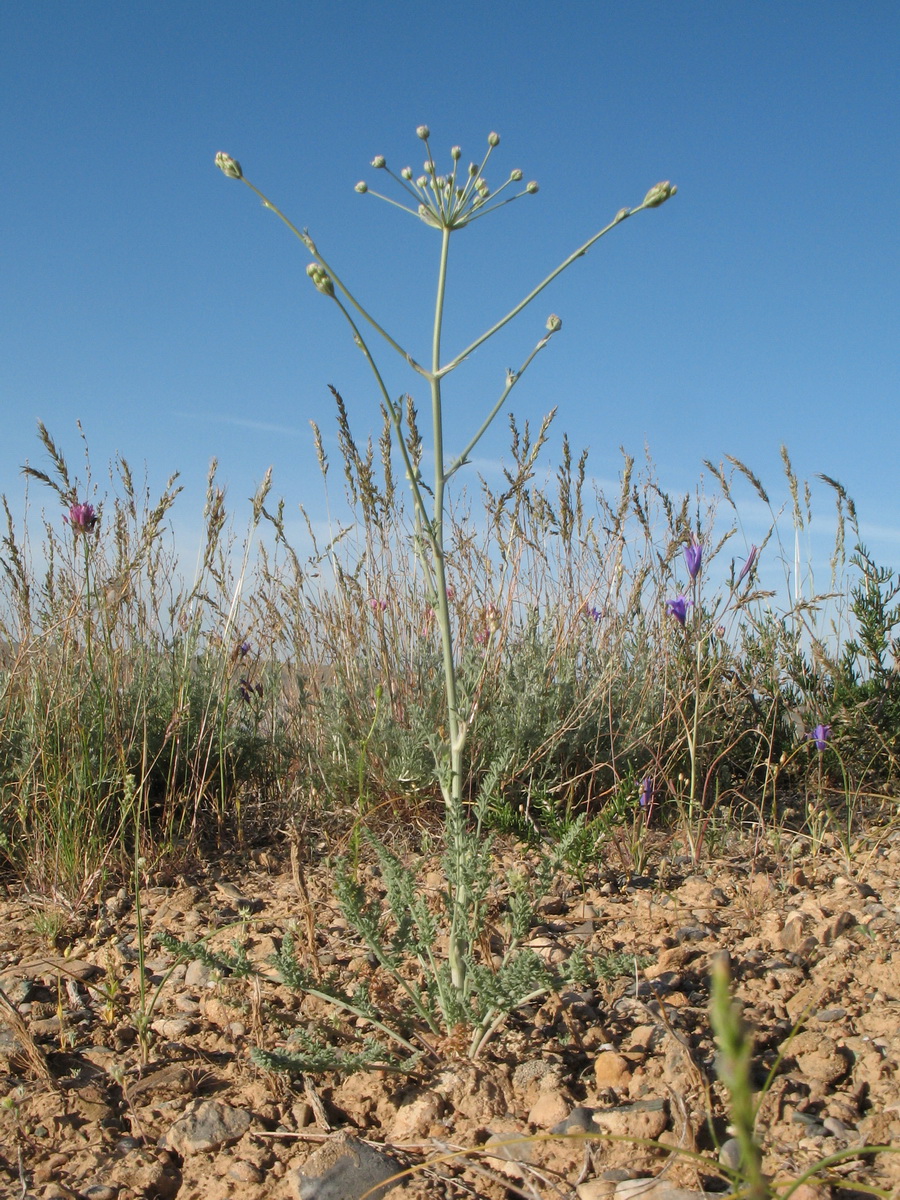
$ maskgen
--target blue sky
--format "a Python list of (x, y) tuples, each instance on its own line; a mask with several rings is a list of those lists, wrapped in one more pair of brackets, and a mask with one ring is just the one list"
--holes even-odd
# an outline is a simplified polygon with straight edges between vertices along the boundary
[[(154, 491), (176, 470), (186, 487), (175, 516), (186, 539), (199, 522), (206, 468), (214, 454), (238, 513), (270, 464), (288, 512), (325, 510), (308, 421), (317, 419), (336, 457), (328, 383), (342, 391), (360, 441), (375, 425), (375, 390), (334, 306), (317, 295), (304, 274), (308, 256), (246, 188), (224, 178), (212, 165), (219, 149), (238, 157), (247, 175), (313, 237), (361, 299), (416, 356), (426, 357), (439, 238), (418, 220), (353, 190), (357, 180), (385, 183), (368, 165), (374, 155), (421, 170), (417, 124), (428, 123), (439, 168), (454, 144), (479, 161), (490, 130), (502, 135), (487, 179), (496, 186), (516, 166), (541, 190), (453, 237), (445, 347), (458, 351), (511, 306), (577, 245), (662, 178), (678, 183), (675, 200), (616, 229), (455, 376), (448, 390), (448, 442), (458, 448), (556, 311), (565, 326), (514, 391), (512, 410), (534, 424), (557, 404), (556, 434), (591, 449), (590, 469), (600, 480), (617, 477), (620, 445), (640, 458), (646, 442), (665, 487), (681, 493), (697, 487), (703, 460), (735, 455), (756, 471), (777, 501), (786, 498), (778, 447), (786, 442), (799, 475), (831, 474), (855, 497), (866, 538), (888, 564), (900, 565), (900, 498), (893, 463), (899, 433), (900, 152), (896, 72), (900, 56), (900, 7), (884, 3), (601, 3), (584, 0), (334, 3), (86, 3), (5, 4), (0, 11), (0, 108), (5, 166), (0, 209), (0, 402), (4, 412), (0, 488), (21, 511), (23, 461), (45, 466), (33, 431), (40, 418), (78, 466), (82, 421), (99, 483), (115, 454), (147, 468)], [(389, 354), (382, 356), (393, 393), (413, 389), (425, 409), (422, 384)], [(486, 472), (495, 474), (507, 441), (504, 421), (479, 450)], [(814, 483), (814, 530), (831, 531), (832, 493)]]

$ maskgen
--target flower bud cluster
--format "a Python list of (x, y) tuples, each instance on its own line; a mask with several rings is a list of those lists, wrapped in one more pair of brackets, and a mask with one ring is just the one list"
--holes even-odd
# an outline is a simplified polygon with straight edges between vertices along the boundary
[(330, 297), (334, 297), (334, 286), (330, 276), (318, 263), (311, 263), (306, 267), (307, 274), (319, 292)]
[(215, 157), (215, 165), (227, 176), (231, 178), (239, 179), (243, 178), (242, 170), (240, 164), (229, 155), (223, 152), (218, 152)]
[[(492, 131), (488, 136), (488, 149), (481, 164), (470, 162), (466, 176), (458, 169), (463, 149), (454, 145), (449, 152), (453, 168), (447, 175), (438, 173), (429, 145), (430, 131), (428, 126), (422, 125), (416, 128), (416, 136), (427, 145), (428, 156), (423, 166), (423, 173), (414, 178), (412, 168), (406, 165), (396, 175), (389, 167), (384, 155), (376, 155), (370, 163), (374, 168), (387, 171), (404, 189), (414, 202), (413, 206), (397, 205), (415, 214), (428, 225), (441, 229), (451, 230), (464, 227), (472, 220), (519, 196), (537, 192), (539, 186), (531, 181), (517, 193), (498, 198), (507, 186), (522, 182), (524, 172), (515, 168), (496, 192), (492, 191), (483, 173), (487, 160), (500, 141), (500, 135)], [(363, 180), (355, 185), (357, 193), (366, 194), (371, 190)], [(373, 192), (391, 203), (397, 202)]]
[(643, 207), (650, 208), (659, 206), (671, 197), (677, 193), (677, 186), (672, 184), (668, 181), (664, 181), (655, 185), (648, 192), (643, 201)]

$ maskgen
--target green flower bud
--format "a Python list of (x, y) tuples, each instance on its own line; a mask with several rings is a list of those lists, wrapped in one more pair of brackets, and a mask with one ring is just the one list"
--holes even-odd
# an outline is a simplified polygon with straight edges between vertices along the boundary
[(630, 210), (626, 208), (621, 208), (616, 214), (614, 220), (615, 223), (619, 223), (630, 215)]
[(523, 177), (523, 173), (521, 169), (515, 169), (511, 171), (510, 178), (511, 180), (516, 182), (521, 181)]
[(422, 140), (427, 140), (430, 135), (430, 128), (426, 125), (421, 125), (417, 127), (416, 132), (417, 136)]
[(225, 175), (231, 178), (240, 179), (243, 177), (241, 167), (239, 163), (229, 155), (223, 152), (218, 152), (215, 157), (215, 165), (222, 170)]
[(402, 178), (408, 181), (412, 179), (412, 171), (410, 167), (404, 167), (400, 173)]
[(500, 136), (495, 132), (491, 132), (488, 136), (488, 143), (491, 148), (496, 147), (500, 142)]
[(478, 172), (478, 165), (474, 163), (470, 163), (468, 168), (468, 172), (470, 176), (475, 176)]
[(315, 286), (321, 293), (330, 297), (334, 297), (334, 285), (328, 273), (318, 263), (311, 263), (306, 267), (307, 274), (313, 282)]
[(432, 227), (438, 228), (442, 228), (442, 223), (431, 209), (426, 204), (420, 204), (418, 208), (418, 216), (427, 224)]
[(458, 161), (461, 156), (461, 147), (457, 146), (451, 147), (451, 157), (454, 161)]
[(382, 155), (377, 155), (372, 159), (371, 165), (376, 168), (381, 169), (386, 168), (386, 158)]
[(534, 181), (530, 181), (526, 186), (525, 191), (530, 194), (534, 194), (538, 192), (539, 188), (538, 183)]
[(357, 193), (364, 194), (368, 191), (368, 184), (364, 181), (359, 181), (355, 186), (355, 190)]
[(562, 321), (560, 317), (552, 313), (547, 319), (546, 326), (548, 332), (553, 333), (557, 332), (562, 326)]
[(417, 178), (416, 182), (417, 186), (421, 188), (425, 188), (428, 184), (429, 180), (427, 175), (424, 175)]
[(643, 202), (643, 207), (658, 207), (677, 192), (677, 187), (668, 181), (664, 181), (657, 184), (649, 190)]

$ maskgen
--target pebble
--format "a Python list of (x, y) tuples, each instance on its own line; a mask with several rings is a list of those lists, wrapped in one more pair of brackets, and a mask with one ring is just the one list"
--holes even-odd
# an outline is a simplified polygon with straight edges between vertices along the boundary
[(849, 1138), (850, 1131), (846, 1125), (839, 1119), (834, 1117), (826, 1117), (822, 1122), (823, 1128), (831, 1135), (844, 1140)]
[(244, 1160), (239, 1160), (230, 1167), (228, 1174), (229, 1178), (233, 1179), (239, 1182), (254, 1184), (262, 1183), (264, 1178), (263, 1172), (251, 1162)]
[(556, 1090), (545, 1089), (540, 1094), (528, 1113), (528, 1121), (530, 1125), (544, 1129), (551, 1128), (566, 1119), (569, 1110), (569, 1106), (563, 1094)]
[(739, 1168), (741, 1160), (741, 1143), (737, 1138), (731, 1137), (722, 1143), (719, 1150), (718, 1159), (721, 1164), (728, 1169), (735, 1171)]
[(180, 1040), (195, 1029), (195, 1023), (191, 1018), (183, 1017), (181, 1018), (162, 1018), (152, 1022), (151, 1027), (157, 1034), (169, 1041), (176, 1042)]
[(614, 1051), (602, 1051), (596, 1056), (594, 1064), (594, 1071), (597, 1087), (601, 1089), (610, 1088), (614, 1089), (628, 1086), (631, 1075), (631, 1064), (624, 1056)]
[(594, 1125), (603, 1132), (614, 1136), (635, 1138), (656, 1139), (661, 1135), (668, 1125), (668, 1111), (667, 1102), (663, 1099), (651, 1099), (606, 1110), (595, 1110), (593, 1117)]
[(843, 1019), (847, 1014), (847, 1010), (841, 1006), (821, 1010), (815, 1014), (815, 1019), (824, 1023), (829, 1023)]
[(701, 1192), (674, 1186), (663, 1179), (644, 1179), (623, 1180), (615, 1186), (614, 1196), (619, 1200), (708, 1200), (722, 1200), (722, 1193)]
[(234, 1108), (222, 1101), (199, 1100), (190, 1102), (184, 1112), (159, 1140), (160, 1148), (171, 1150), (183, 1157), (197, 1153), (212, 1150), (239, 1140), (252, 1124), (252, 1118), (248, 1112)]
[(205, 988), (209, 985), (212, 972), (210, 967), (201, 960), (197, 959), (188, 964), (184, 979), (184, 984), (186, 988)]
[(708, 929), (698, 926), (683, 926), (675, 931), (675, 937), (679, 944), (687, 942), (701, 941), (708, 937), (710, 933)]
[(331, 1138), (309, 1156), (301, 1166), (289, 1172), (289, 1183), (294, 1200), (345, 1200), (365, 1194), (368, 1200), (381, 1200), (392, 1186), (384, 1183), (401, 1169), (393, 1158), (343, 1130)]

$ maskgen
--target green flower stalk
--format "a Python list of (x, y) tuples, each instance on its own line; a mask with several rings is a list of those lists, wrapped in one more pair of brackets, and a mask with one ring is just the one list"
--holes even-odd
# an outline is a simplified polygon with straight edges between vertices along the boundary
[[(449, 607), (444, 524), (447, 487), (505, 405), (509, 395), (535, 357), (561, 328), (561, 319), (554, 315), (547, 320), (545, 332), (517, 370), (508, 370), (496, 401), (488, 405), (482, 422), (459, 454), (448, 459), (444, 444), (444, 380), (477, 349), (527, 308), (563, 271), (585, 255), (597, 241), (625, 219), (645, 209), (656, 208), (675, 194), (676, 188), (667, 182), (654, 185), (635, 209), (620, 208), (613, 219), (567, 257), (505, 315), (471, 343), (450, 358), (445, 358), (442, 340), (451, 235), (509, 203), (539, 191), (537, 182), (522, 183), (524, 172), (516, 167), (495, 190), (487, 182), (486, 171), (501, 137), (490, 132), (482, 160), (460, 171), (462, 149), (455, 145), (450, 152), (450, 170), (441, 174), (432, 155), (429, 126), (420, 125), (415, 132), (427, 151), (422, 174), (416, 177), (408, 165), (395, 172), (381, 153), (372, 159), (373, 168), (391, 178), (402, 193), (399, 200), (373, 190), (364, 180), (354, 185), (358, 194), (377, 197), (437, 230), (440, 240), (431, 347), (420, 359), (401, 346), (356, 299), (307, 233), (293, 224), (243, 173), (239, 163), (228, 154), (216, 154), (216, 164), (226, 176), (245, 183), (300, 241), (314, 260), (306, 270), (318, 291), (336, 303), (371, 368), (384, 408), (389, 414), (405, 469), (425, 545), (420, 558), (440, 632), (447, 713), (447, 736), (436, 754), (438, 776), (445, 804), (450, 908), (449, 964), (453, 988), (463, 1005), (469, 1001), (473, 986), (471, 968), (471, 910), (473, 903), (466, 868), (469, 847), (466, 839), (463, 794), (465, 748), (474, 712), (462, 712), (458, 692), (455, 645)], [(426, 487), (404, 439), (402, 406), (391, 398), (362, 328), (368, 326), (428, 384), (431, 401), (434, 475), (431, 487)]]

